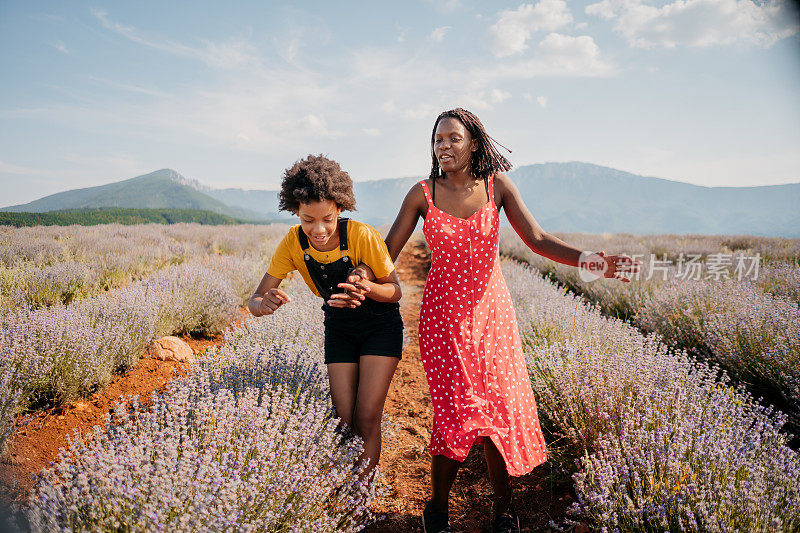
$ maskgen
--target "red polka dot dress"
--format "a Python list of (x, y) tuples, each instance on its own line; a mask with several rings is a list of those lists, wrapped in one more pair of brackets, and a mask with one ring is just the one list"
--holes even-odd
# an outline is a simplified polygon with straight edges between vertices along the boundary
[(420, 312), (419, 333), (420, 353), (432, 397), (434, 420), (430, 446), (432, 455), (440, 454), (461, 461), (465, 459), (472, 444), (479, 437), (490, 437), (504, 458), (510, 475), (521, 476), (547, 460), (545, 442), (539, 423), (536, 404), (524, 358), (514, 308), (499, 265), (499, 211), (494, 202), (493, 175), (488, 180), (489, 202), (466, 220), (456, 217), (435, 208), (426, 183), (421, 182), (428, 204), (428, 212), (423, 225), (423, 232), (432, 253), (432, 265), (425, 284)]

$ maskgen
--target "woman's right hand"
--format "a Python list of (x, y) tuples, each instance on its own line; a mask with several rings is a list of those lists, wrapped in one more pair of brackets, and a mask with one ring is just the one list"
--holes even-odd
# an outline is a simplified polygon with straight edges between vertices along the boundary
[(270, 315), (274, 313), (280, 306), (290, 301), (289, 297), (285, 292), (278, 288), (271, 288), (264, 294), (258, 307), (259, 316)]

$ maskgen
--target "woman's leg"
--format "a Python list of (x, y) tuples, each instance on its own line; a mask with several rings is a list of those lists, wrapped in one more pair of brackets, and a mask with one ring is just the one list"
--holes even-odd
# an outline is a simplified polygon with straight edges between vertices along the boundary
[(327, 365), (331, 396), (333, 405), (336, 411), (337, 416), (341, 419), (341, 423), (353, 429), (353, 419), (359, 375), (359, 367), (358, 363), (329, 363)]
[(362, 355), (360, 359), (358, 372), (359, 376), (354, 415), (354, 424), (356, 432), (364, 439), (364, 452), (361, 458), (369, 458), (369, 463), (365, 475), (371, 472), (378, 462), (381, 449), (381, 419), (386, 398), (392, 378), (399, 361), (398, 357), (367, 355)]
[(449, 458), (443, 455), (433, 455), (431, 461), (432, 495), (431, 504), (434, 511), (441, 513), (448, 513), (449, 496), (452, 486), (456, 478), (458, 470), (462, 463), (457, 460)]
[(501, 515), (507, 511), (512, 501), (512, 491), (510, 479), (504, 459), (492, 440), (488, 437), (483, 437), (484, 450), (490, 481), (494, 491), (493, 499), (494, 503), (492, 520)]

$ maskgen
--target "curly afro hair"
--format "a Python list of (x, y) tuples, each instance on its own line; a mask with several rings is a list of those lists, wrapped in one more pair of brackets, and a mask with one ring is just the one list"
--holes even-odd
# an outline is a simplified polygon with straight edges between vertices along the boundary
[(353, 183), (348, 173), (342, 170), (338, 163), (323, 156), (310, 154), (304, 159), (299, 160), (290, 168), (285, 170), (279, 194), (279, 210), (297, 213), (301, 203), (305, 204), (317, 201), (330, 200), (334, 201), (340, 210), (355, 210), (356, 202), (353, 191)]

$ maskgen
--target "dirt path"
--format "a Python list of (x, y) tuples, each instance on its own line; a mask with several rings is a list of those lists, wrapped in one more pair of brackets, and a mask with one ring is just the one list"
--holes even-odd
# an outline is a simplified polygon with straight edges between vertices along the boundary
[[(423, 243), (410, 242), (398, 258), (397, 269), (404, 286), (402, 312), (408, 340), (388, 395), (384, 412), (384, 422), (391, 435), (385, 440), (379, 466), (393, 489), (391, 494), (381, 499), (374, 508), (384, 518), (381, 522), (366, 529), (366, 533), (402, 533), (422, 531), (420, 516), (430, 491), (430, 458), (429, 447), (433, 416), (428, 386), (419, 353), (417, 330), (422, 292), (430, 263), (429, 253)], [(565, 510), (573, 501), (571, 482), (551, 473), (549, 463), (545, 463), (526, 476), (513, 479), (516, 505), (524, 532), (547, 532), (550, 519), (560, 523), (565, 515)], [(487, 475), (482, 446), (475, 445), (460, 470), (451, 494), (450, 521), (456, 531), (475, 532), (488, 531), (492, 492)]]

